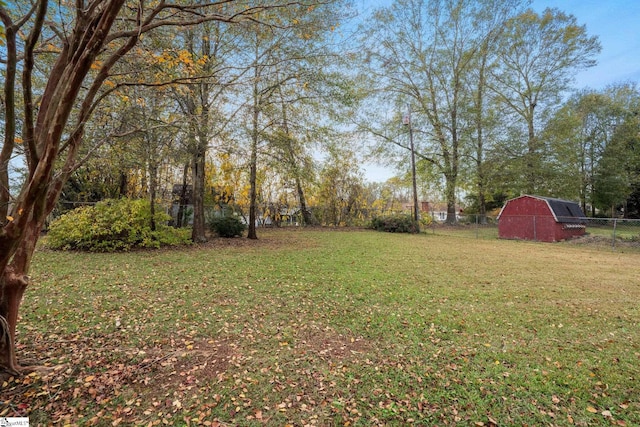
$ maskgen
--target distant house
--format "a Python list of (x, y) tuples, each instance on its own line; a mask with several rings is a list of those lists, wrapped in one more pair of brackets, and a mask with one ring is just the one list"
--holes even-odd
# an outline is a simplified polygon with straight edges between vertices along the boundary
[[(422, 212), (429, 212), (429, 202), (424, 201), (420, 201), (422, 202), (419, 202), (419, 211)], [(402, 206), (402, 210), (406, 212), (413, 212), (413, 210), (414, 204), (410, 202), (408, 203), (403, 203)]]
[[(442, 222), (447, 219), (448, 211), (448, 204), (445, 202), (441, 202), (437, 203), (429, 203), (428, 210), (430, 215), (434, 220)], [(459, 220), (461, 212), (460, 206), (456, 205), (455, 208), (456, 216), (456, 220)]]
[[(448, 207), (447, 203), (443, 202), (438, 202), (434, 203), (425, 201), (421, 201), (419, 204), (419, 210), (423, 218), (426, 214), (436, 221), (445, 221), (447, 217), (447, 211)], [(402, 210), (405, 212), (413, 212), (413, 203), (402, 203)], [(460, 215), (462, 211), (458, 205), (456, 205), (456, 219), (460, 219)]]
[(545, 197), (525, 195), (507, 201), (503, 207), (498, 217), (499, 238), (530, 240), (548, 242), (567, 240), (585, 234), (585, 215), (577, 203), (570, 201)]

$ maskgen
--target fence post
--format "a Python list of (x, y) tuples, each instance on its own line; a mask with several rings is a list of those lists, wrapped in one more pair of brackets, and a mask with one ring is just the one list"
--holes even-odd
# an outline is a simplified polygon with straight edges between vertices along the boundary
[(475, 220), (476, 230), (475, 228), (476, 239), (480, 238), (479, 237), (479, 216), (477, 213), (475, 216)]
[(536, 217), (534, 214), (533, 219), (533, 227), (534, 241), (538, 241), (537, 236), (536, 221)]
[(613, 234), (612, 245), (612, 249), (615, 250), (616, 234), (617, 218), (614, 218), (613, 221)]

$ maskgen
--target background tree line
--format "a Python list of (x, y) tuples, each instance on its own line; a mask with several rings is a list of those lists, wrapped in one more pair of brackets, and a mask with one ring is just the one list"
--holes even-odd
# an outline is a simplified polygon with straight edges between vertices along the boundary
[[(637, 89), (631, 83), (597, 92), (588, 104), (600, 109), (599, 133), (586, 140), (574, 117), (572, 130), (566, 117), (583, 98), (595, 94), (585, 89), (567, 100), (574, 71), (593, 65), (600, 44), (574, 18), (554, 9), (536, 15), (523, 1), (394, 1), (356, 29), (346, 3), (335, 2), (281, 9), (260, 19), (276, 23), (270, 26), (249, 23), (233, 26), (217, 21), (180, 29), (162, 28), (137, 43), (134, 54), (121, 61), (106, 82), (110, 94), (86, 126), (93, 143), (82, 146), (87, 158), (75, 169), (63, 191), (59, 210), (109, 197), (145, 197), (167, 209), (174, 183), (191, 188), (193, 241), (205, 240), (205, 206), (231, 207), (244, 216), (254, 239), (261, 216), (281, 211), (276, 206), (295, 206), (303, 223), (352, 224), (359, 210), (394, 206), (378, 188), (409, 182), (406, 131), (400, 120), (410, 106), (417, 147), (420, 200), (447, 201), (450, 222), (455, 221), (455, 208), (462, 203), (468, 212), (483, 214), (521, 192), (578, 199), (587, 212), (632, 215), (637, 209), (634, 195), (636, 186), (632, 142), (610, 144), (615, 127), (620, 141), (623, 127), (630, 132)], [(358, 162), (367, 155), (377, 161), (398, 166), (398, 181), (376, 185), (365, 182)], [(328, 171), (337, 167), (335, 152), (342, 151), (339, 169), (351, 178), (338, 181)], [(378, 143), (367, 151), (359, 143), (362, 134)], [(400, 210), (410, 199), (404, 199), (394, 207)], [(614, 156), (630, 164), (620, 167)]]

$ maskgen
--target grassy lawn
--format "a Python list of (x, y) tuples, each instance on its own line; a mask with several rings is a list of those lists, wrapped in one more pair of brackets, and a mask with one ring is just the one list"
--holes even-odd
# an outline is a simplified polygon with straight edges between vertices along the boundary
[(216, 240), (204, 248), (122, 254), (95, 254), (39, 252), (34, 262), (33, 285), (24, 300), (18, 338), (20, 356), (48, 366), (49, 370), (0, 384), (0, 416), (29, 416), (32, 425), (295, 425), (458, 425), (462, 426), (547, 425), (640, 425), (640, 259), (638, 254), (598, 251), (581, 246), (460, 238), (430, 234), (398, 235), (366, 231), (292, 231), (262, 230), (259, 241)]

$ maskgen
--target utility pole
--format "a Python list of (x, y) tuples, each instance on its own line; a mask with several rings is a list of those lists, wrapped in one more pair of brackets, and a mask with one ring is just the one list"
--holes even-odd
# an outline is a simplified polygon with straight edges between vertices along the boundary
[(409, 133), (409, 137), (411, 156), (412, 182), (413, 190), (413, 218), (416, 223), (417, 231), (420, 232), (419, 225), (419, 212), (417, 190), (416, 174), (415, 157), (415, 153), (412, 128), (411, 107), (408, 103), (408, 112), (403, 121), (408, 127)]

